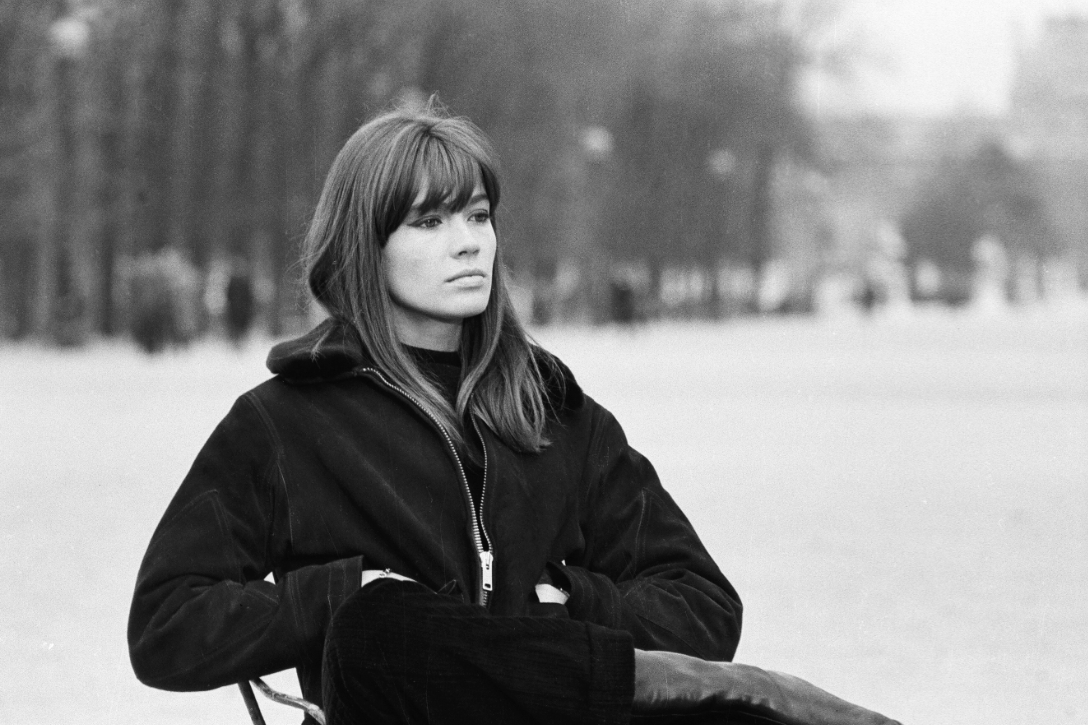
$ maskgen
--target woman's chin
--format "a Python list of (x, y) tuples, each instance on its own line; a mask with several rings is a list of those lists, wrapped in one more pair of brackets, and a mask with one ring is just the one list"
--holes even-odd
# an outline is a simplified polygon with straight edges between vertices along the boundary
[(490, 295), (490, 288), (474, 290), (465, 290), (459, 293), (454, 300), (450, 301), (448, 308), (451, 318), (466, 319), (479, 315), (486, 309)]
[(464, 308), (457, 316), (459, 319), (464, 320), (479, 316), (481, 314), (486, 310), (486, 303)]

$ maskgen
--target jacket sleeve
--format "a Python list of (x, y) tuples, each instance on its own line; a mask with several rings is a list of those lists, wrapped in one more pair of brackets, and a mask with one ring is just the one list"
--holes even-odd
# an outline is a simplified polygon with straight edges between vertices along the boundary
[(128, 623), (129, 654), (137, 677), (148, 686), (177, 691), (205, 690), (296, 666), (310, 653), (319, 652), (330, 615), (360, 584), (362, 565), (361, 556), (303, 567), (281, 576), (275, 584), (264, 580), (273, 567), (271, 551), (277, 485), (280, 479), (276, 448), (270, 430), (253, 402), (243, 395), (212, 434), (195, 461), (155, 531), (140, 568)]
[(573, 618), (631, 632), (636, 648), (673, 651), (712, 660), (732, 660), (740, 637), (742, 608), (739, 597), (706, 550), (686, 517), (662, 486), (650, 462), (629, 446), (621, 428), (609, 412), (595, 405), (599, 417), (587, 469), (590, 480), (582, 521), (585, 551), (580, 561), (558, 567), (570, 584), (569, 612)]

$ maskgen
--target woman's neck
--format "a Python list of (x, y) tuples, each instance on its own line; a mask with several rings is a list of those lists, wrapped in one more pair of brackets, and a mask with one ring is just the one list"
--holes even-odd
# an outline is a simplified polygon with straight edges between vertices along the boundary
[(393, 305), (393, 322), (398, 339), (402, 344), (417, 348), (445, 352), (454, 352), (459, 349), (461, 340), (462, 320), (447, 321), (414, 314), (397, 305)]
[(425, 367), (429, 367), (435, 365), (460, 368), (462, 363), (459, 352), (455, 351), (440, 351), (416, 347), (409, 345), (401, 345), (415, 360), (419, 364)]

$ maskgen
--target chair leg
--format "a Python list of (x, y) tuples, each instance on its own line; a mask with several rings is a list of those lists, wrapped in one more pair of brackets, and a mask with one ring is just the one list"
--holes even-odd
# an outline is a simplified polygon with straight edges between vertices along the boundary
[(253, 725), (266, 725), (251, 685), (248, 681), (240, 681), (238, 685), (244, 700)]

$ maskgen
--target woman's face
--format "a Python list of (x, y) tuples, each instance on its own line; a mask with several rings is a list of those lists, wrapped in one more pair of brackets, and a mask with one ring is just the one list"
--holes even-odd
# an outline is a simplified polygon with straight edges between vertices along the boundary
[(489, 201), (483, 187), (478, 185), (467, 205), (458, 212), (442, 207), (426, 213), (418, 211), (427, 189), (420, 190), (406, 218), (390, 236), (383, 250), (386, 281), (393, 301), (394, 323), (400, 342), (413, 346), (439, 350), (456, 350), (459, 345), (462, 320), (483, 313), (490, 297), (496, 242)]

